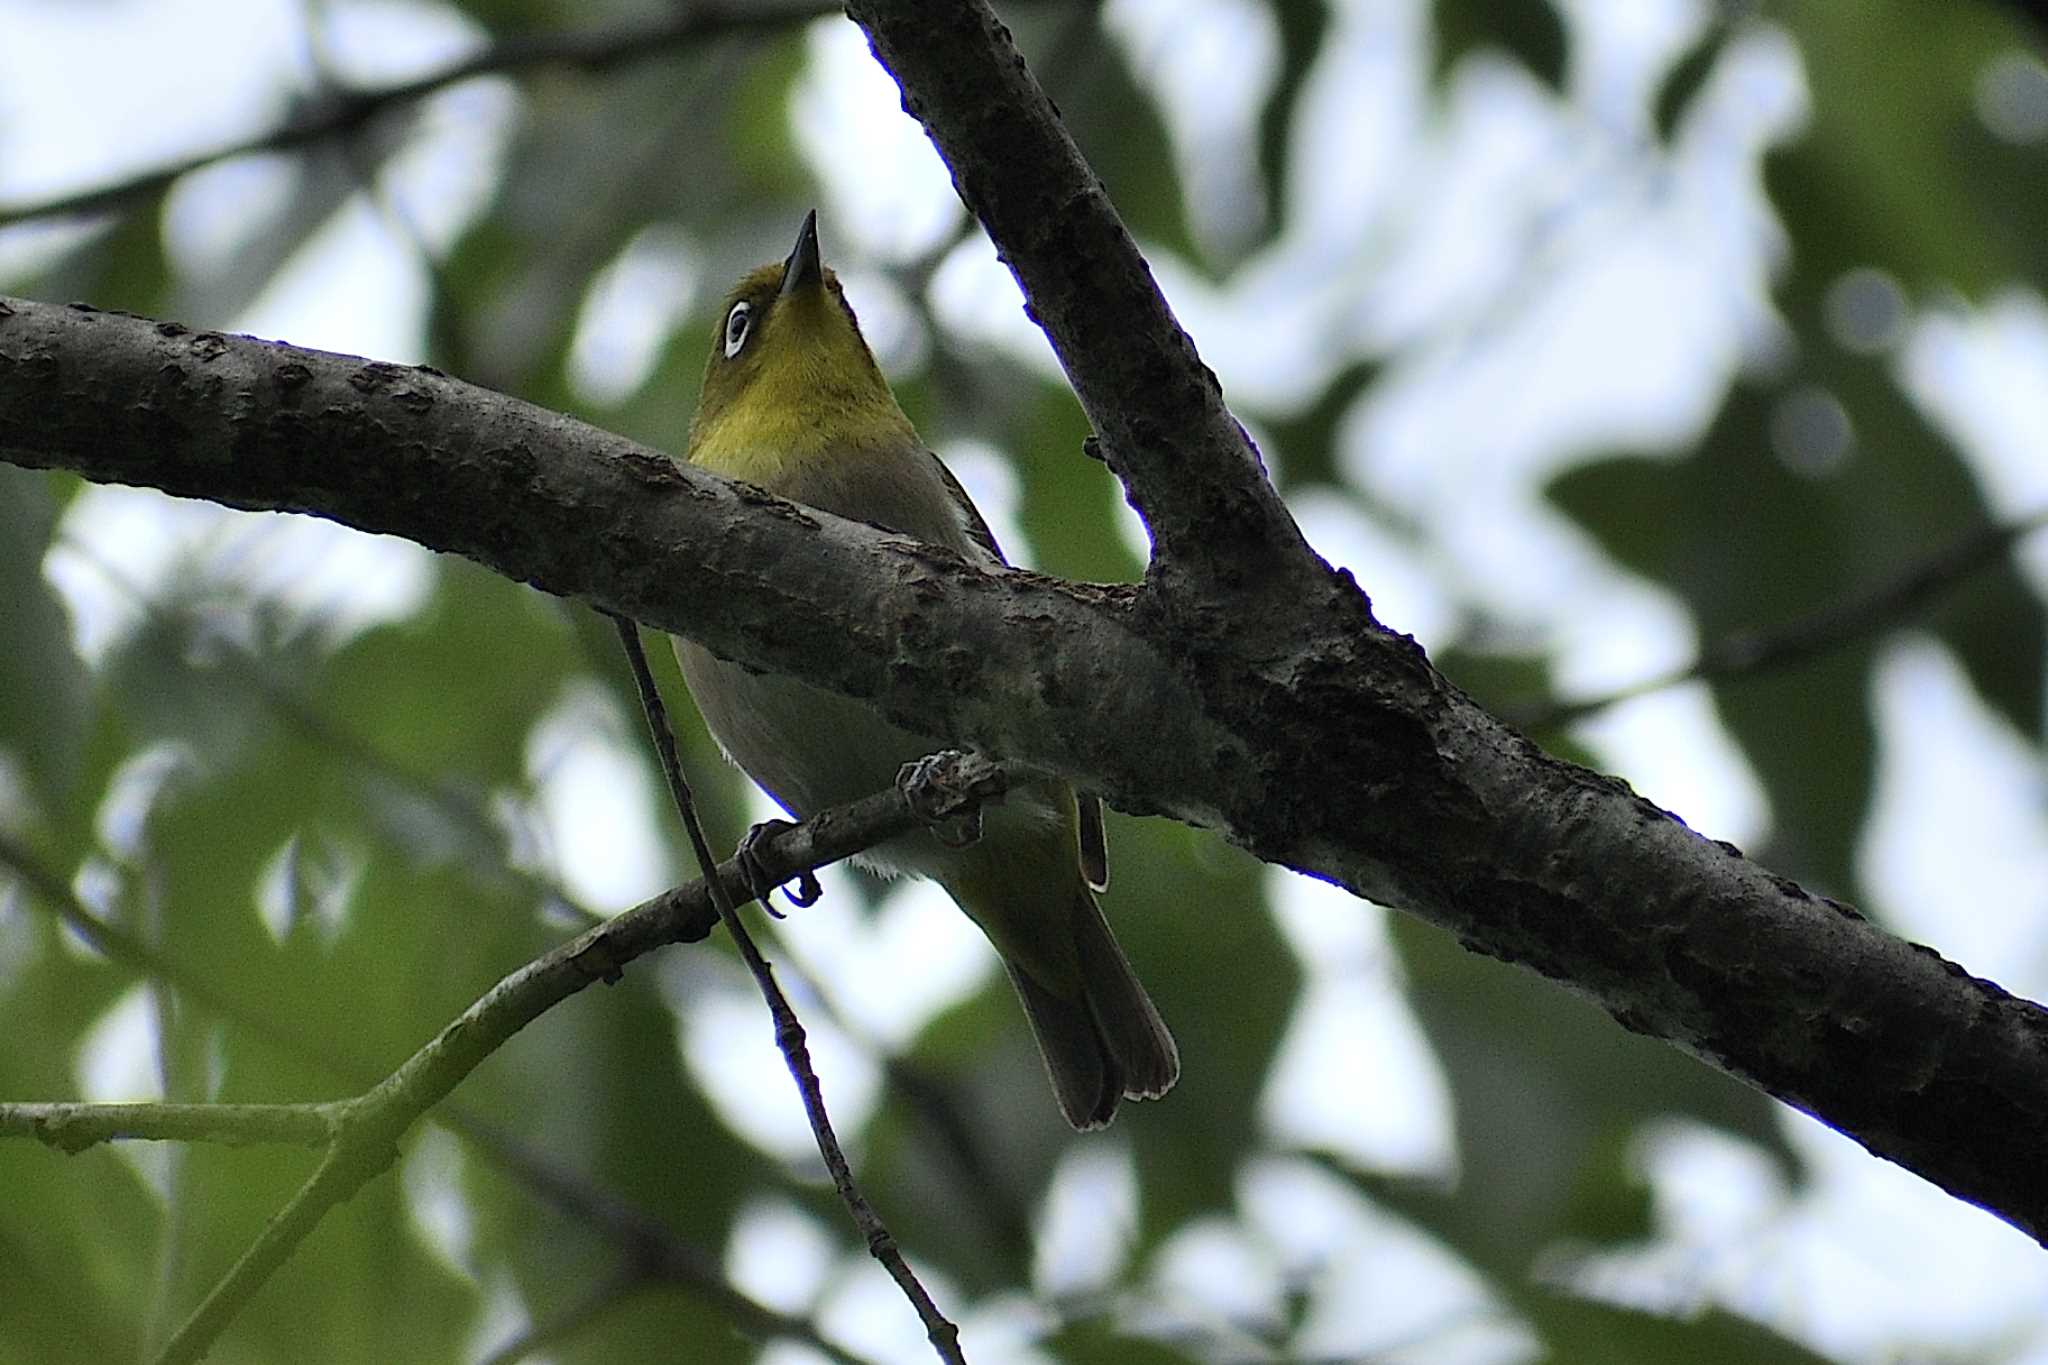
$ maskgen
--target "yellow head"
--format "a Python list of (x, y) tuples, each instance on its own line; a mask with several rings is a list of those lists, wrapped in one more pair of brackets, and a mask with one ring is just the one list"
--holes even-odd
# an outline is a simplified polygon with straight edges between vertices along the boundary
[(774, 488), (783, 485), (803, 464), (869, 449), (916, 447), (917, 439), (866, 344), (834, 273), (821, 265), (814, 212), (806, 215), (795, 246), (786, 260), (750, 271), (729, 294), (721, 313), (689, 439), (689, 459), (723, 474)]

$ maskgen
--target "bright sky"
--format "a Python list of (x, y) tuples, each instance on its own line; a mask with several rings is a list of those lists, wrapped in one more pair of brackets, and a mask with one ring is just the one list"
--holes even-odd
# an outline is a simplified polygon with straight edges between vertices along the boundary
[[(1767, 26), (1733, 46), (1667, 160), (1646, 173), (1642, 152), (1650, 74), (1703, 19), (1700, 0), (1567, 3), (1580, 43), (1569, 108), (1501, 59), (1468, 60), (1435, 110), (1426, 101), (1418, 0), (1342, 3), (1299, 119), (1289, 234), (1220, 285), (1155, 252), (1165, 291), (1250, 423), (1303, 402), (1344, 360), (1401, 344), (1404, 356), (1345, 428), (1342, 465), (1358, 485), (1422, 529), (1403, 540), (1328, 493), (1296, 506), (1313, 543), (1368, 584), (1384, 619), (1432, 643), (1476, 605), (1555, 647), (1566, 686), (1598, 693), (1688, 659), (1695, 645), (1688, 617), (1662, 590), (1624, 575), (1537, 497), (1541, 483), (1578, 452), (1616, 441), (1677, 453), (1717, 404), (1728, 375), (1778, 330), (1768, 282), (1785, 247), (1754, 181), (1759, 149), (1797, 129), (1805, 99), (1797, 49)], [(2048, 1265), (2027, 1239), (1788, 1111), (1784, 1125), (1815, 1168), (1814, 1188), (1789, 1198), (1752, 1151), (1717, 1134), (1677, 1126), (1640, 1144), (1669, 1240), (1588, 1271), (1602, 1290), (1633, 1301), (1728, 1302), (1845, 1359), (1886, 1360), (1909, 1346), (2004, 1342), (2007, 1360), (2048, 1360)], [(308, 13), (323, 20), (323, 58), (359, 80), (403, 76), (476, 40), (464, 21), (430, 4), (246, 0), (227, 44), (208, 0), (114, 0), (86, 7), (0, 0), (12, 60), (0, 89), (0, 203), (86, 186), (272, 125), (309, 81)], [(1887, 920), (2036, 999), (2048, 988), (2048, 843), (2040, 751), (1993, 716), (1938, 643), (1910, 637), (1887, 649), (1871, 702), (1883, 740), (1878, 800), (1860, 858)], [(1463, 1312), (1471, 1325), (1430, 1341), (1429, 1360), (1519, 1360), (1528, 1343), (1486, 1320), (1483, 1289), (1425, 1241), (1299, 1164), (1277, 1157), (1245, 1173), (1238, 1211), (1178, 1234), (1152, 1271), (1162, 1313), (1214, 1322), (1271, 1304), (1285, 1271), (1322, 1265), (1312, 1331), (1333, 1353), (1386, 1342)], [(1269, 882), (1310, 984), (1263, 1106), (1275, 1143), (1321, 1142), (1380, 1169), (1453, 1174), (1449, 1101), (1427, 1044), (1396, 990), (1380, 912), (1278, 871)], [(185, 555), (241, 566), (336, 637), (413, 606), (429, 579), (424, 551), (307, 520), (247, 517), (116, 488), (80, 498), (47, 570), (68, 599), (88, 658), (128, 626), (128, 609), (95, 560), (146, 586)], [(831, 248), (881, 264), (917, 255), (952, 230), (960, 214), (943, 170), (850, 25), (817, 24), (791, 116), (797, 143), (820, 177)], [(2048, 507), (2048, 304), (2018, 288), (1980, 311), (1949, 305), (1908, 320), (1895, 362), (1912, 395), (1958, 438), (2000, 513)], [(1272, 23), (1252, 0), (1111, 0), (1108, 23), (1169, 116), (1204, 238), (1225, 242), (1247, 228), (1237, 165), (1273, 71)], [(896, 1043), (988, 975), (993, 960), (940, 894), (905, 885), (870, 924), (839, 895), (783, 925), (789, 951), (861, 1036)], [(558, 874), (591, 903), (622, 908), (666, 877), (630, 728), (594, 692), (567, 694), (529, 747)], [(333, 218), (234, 325), (260, 335), (403, 362), (421, 358), (425, 276), (404, 236), (360, 196)], [(1752, 845), (1769, 827), (1767, 799), (1698, 689), (1679, 689), (1614, 708), (1578, 732), (1606, 764), (1705, 833)], [(863, 1268), (833, 1264), (825, 1233), (792, 1205), (750, 1211), (729, 1248), (730, 1273), (763, 1299), (814, 1310), (855, 1348), (902, 1359), (920, 1344), (891, 1288)], [(629, 391), (705, 282), (687, 236), (665, 228), (638, 238), (592, 288), (571, 365), (593, 402)], [(430, 244), (446, 244), (481, 206), (519, 98), (511, 83), (488, 80), (439, 96), (382, 186)], [(678, 983), (679, 1045), (693, 1074), (766, 1151), (801, 1160), (809, 1140), (793, 1102), (749, 1082), (775, 1063), (746, 983)], [(165, 210), (171, 257), (201, 298), (289, 188), (280, 162), (250, 158), (188, 179)], [(1048, 1202), (1045, 1289), (1077, 1289), (1114, 1273), (1124, 1252), (1086, 1230), (1137, 1198), (1128, 1150), (1113, 1133), (1077, 1141)], [(1050, 373), (1054, 363), (994, 256), (977, 238), (945, 262), (929, 298), (940, 325)], [(102, 1021), (78, 1062), (89, 1095), (146, 1092), (149, 1012), (126, 1000)], [(866, 1045), (818, 1021), (812, 1037), (844, 1127), (856, 1129), (879, 1083)], [(888, 366), (915, 367), (924, 341), (878, 273), (853, 269), (848, 285)], [(1006, 542), (1028, 561), (1013, 474), (995, 450), (947, 451)], [(406, 1175), (425, 1235), (456, 1254), (463, 1224), (445, 1197), (452, 1156), (425, 1147)], [(966, 1314), (978, 1359), (1032, 1360), (1029, 1305), (995, 1301)], [(1987, 74), (1986, 105), (2017, 136), (2048, 137), (2024, 116), (2035, 65)], [(69, 232), (0, 230), (0, 285)], [(499, 1290), (492, 1322), (507, 1332), (521, 1310)], [(876, 997), (859, 983), (887, 979), (928, 988)], [(2048, 589), (2048, 535), (2025, 554)], [(841, 970), (917, 956), (917, 971)]]

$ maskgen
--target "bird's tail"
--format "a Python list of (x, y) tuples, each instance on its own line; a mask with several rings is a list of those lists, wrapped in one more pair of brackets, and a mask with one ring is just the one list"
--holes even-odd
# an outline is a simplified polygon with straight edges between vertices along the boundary
[(1007, 965), (1048, 1070), (1062, 1113), (1075, 1128), (1085, 1130), (1107, 1125), (1123, 1098), (1154, 1098), (1165, 1094), (1178, 1079), (1180, 1066), (1176, 1044), (1114, 937), (1090, 890), (1077, 877), (1071, 914), (1073, 938), (1080, 966), (1081, 998), (1069, 998), (1047, 989), (1013, 964)]

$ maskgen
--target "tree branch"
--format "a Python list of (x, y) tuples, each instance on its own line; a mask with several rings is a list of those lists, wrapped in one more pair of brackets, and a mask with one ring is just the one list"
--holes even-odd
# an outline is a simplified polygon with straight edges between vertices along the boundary
[[(830, 1120), (819, 1079), (809, 1055), (805, 1030), (774, 977), (772, 968), (753, 941), (721, 881), (713, 877), (708, 885), (716, 911), (759, 989), (773, 1022), (775, 1039), (796, 1084), (819, 1152), (835, 1187), (873, 1257), (894, 1280), (920, 1318), (940, 1360), (964, 1365), (956, 1325), (946, 1318), (908, 1264), (895, 1239), (859, 1187)], [(714, 865), (660, 694), (649, 668), (636, 624), (614, 616), (669, 792), (701, 869), (710, 870)], [(969, 808), (979, 817), (979, 799), (970, 799)], [(763, 883), (758, 896), (765, 906), (769, 892)]]
[(1617, 781), (1551, 758), (1489, 716), (1432, 671), (1413, 642), (1380, 629), (1349, 576), (1335, 572), (1259, 618), (1150, 610), (1131, 590), (980, 572), (949, 555), (714, 479), (574, 422), (434, 374), (82, 310), (0, 301), (0, 459), (249, 506), (308, 511), (469, 555), (507, 575), (699, 639), (732, 658), (861, 698), (923, 733), (1070, 775), (1124, 807), (1216, 828), (1257, 856), (1314, 874), (1445, 927), (1469, 946), (1565, 981), (1633, 1029), (1662, 1037), (1846, 1131), (1867, 1146), (2041, 1237), (2048, 1228), (2048, 1066), (2048, 1014), (1700, 837)]
[(981, 221), (1026, 295), (1030, 314), (1047, 335), (1101, 441), (1100, 452), (1124, 484), (1152, 534), (1156, 551), (1147, 578), (1166, 586), (1182, 581), (1213, 592), (1295, 585), (1316, 562), (1263, 471), (1256, 448), (1223, 403), (1220, 386), (1174, 318), (1115, 208), (993, 12), (981, 0), (935, 6), (896, 0), (853, 0), (846, 12), (867, 31), (875, 56), (903, 88), (905, 110), (924, 124), (965, 204)]
[[(782, 1315), (743, 1294), (721, 1275), (714, 1256), (678, 1236), (657, 1218), (591, 1184), (579, 1174), (551, 1166), (513, 1137), (453, 1104), (441, 1104), (431, 1116), (542, 1199), (593, 1228), (647, 1275), (697, 1292), (732, 1315), (742, 1329), (801, 1340), (836, 1360), (851, 1360), (806, 1320)], [(339, 1105), (92, 1105), (60, 1104), (6, 1106), (19, 1120), (0, 1124), (0, 1132), (38, 1137), (69, 1153), (107, 1139), (134, 1137), (237, 1142), (326, 1142), (313, 1134), (307, 1112), (320, 1112), (331, 1136)], [(0, 834), (0, 868), (10, 869), (34, 891), (29, 903), (42, 905), (110, 960), (176, 992), (218, 1018), (363, 1086), (374, 1072), (364, 1064), (329, 1054), (297, 1029), (289, 1017), (252, 1009), (185, 964), (160, 956), (122, 930), (97, 918), (73, 898), (63, 879)], [(38, 1110), (57, 1116), (55, 1123), (36, 1128)], [(866, 818), (850, 807), (835, 817), (857, 822)]]
[[(944, 725), (962, 746), (1056, 767), (1090, 731), (1115, 737), (1083, 761), (1083, 773), (1125, 767), (1124, 806), (1152, 810), (1144, 792), (1216, 787), (1216, 763), (1242, 742), (1224, 731), (1201, 731), (1201, 753), (1179, 744), (1201, 713), (1163, 656), (1133, 628), (1135, 591), (970, 569), (956, 556), (739, 486), (582, 423), (438, 373), (82, 308), (0, 298), (0, 459), (259, 510), (306, 511), (469, 557), (507, 576), (700, 641), (728, 656), (863, 697), (921, 731)], [(1087, 702), (1096, 712), (1082, 727), (1044, 705), (1047, 692)], [(1134, 736), (1175, 740), (1135, 767), (1119, 755)], [(1213, 808), (1195, 801), (1167, 812), (1200, 823), (1217, 824)]]
[[(249, 1140), (269, 1140), (289, 1126), (292, 1140), (308, 1140), (303, 1118), (280, 1119), (279, 1110), (303, 1110), (322, 1119), (326, 1151), (314, 1174), (180, 1327), (158, 1358), (163, 1365), (198, 1360), (231, 1319), (335, 1204), (342, 1202), (396, 1159), (398, 1138), (505, 1041), (548, 1009), (596, 980), (614, 981), (630, 961), (666, 943), (700, 940), (718, 918), (708, 880), (701, 880), (664, 893), (559, 946), (504, 978), (379, 1084), (354, 1099), (324, 1106), (215, 1106), (215, 1128), (240, 1128)], [(899, 787), (775, 832), (751, 853), (760, 873), (778, 884), (920, 825), (908, 791)], [(0, 858), (83, 933), (93, 920), (21, 850), (0, 836)], [(998, 789), (999, 771), (982, 759), (958, 758), (948, 794), (971, 802)], [(71, 1106), (123, 1111), (119, 1118), (133, 1127), (139, 1112), (154, 1111), (156, 1127), (198, 1126), (197, 1106)], [(734, 858), (715, 869), (720, 887), (734, 905), (752, 900), (753, 873)], [(117, 1134), (92, 1135), (92, 1120), (74, 1112), (72, 1135), (82, 1146)], [(36, 1128), (32, 1113), (10, 1128), (54, 1140)], [(124, 944), (94, 934), (95, 943), (128, 957)], [(238, 1121), (224, 1111), (249, 1110)]]
[(241, 1145), (264, 1143), (321, 1146), (334, 1138), (338, 1112), (329, 1104), (110, 1103), (45, 1102), (41, 1103), (0, 1103), (0, 1137), (31, 1136), (69, 1155), (103, 1142), (119, 1139), (163, 1140)]
[(101, 213), (162, 192), (183, 175), (231, 158), (258, 153), (295, 150), (334, 136), (352, 133), (382, 113), (418, 101), (451, 86), (477, 77), (520, 72), (543, 66), (573, 67), (596, 72), (627, 62), (659, 56), (689, 42), (724, 34), (772, 31), (837, 10), (819, 0), (790, 0), (790, 4), (692, 5), (655, 19), (576, 31), (541, 33), (505, 38), (409, 80), (357, 90), (330, 89), (283, 125), (105, 185), (20, 204), (0, 204), (0, 227), (41, 219)]

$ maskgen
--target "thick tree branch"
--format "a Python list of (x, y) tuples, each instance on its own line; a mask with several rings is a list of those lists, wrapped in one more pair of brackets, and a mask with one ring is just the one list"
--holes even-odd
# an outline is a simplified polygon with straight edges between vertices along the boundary
[[(1082, 764), (1111, 763), (1131, 735), (1183, 736), (1198, 715), (1169, 663), (1133, 628), (1134, 589), (1065, 584), (1020, 572), (980, 573), (949, 554), (726, 482), (579, 422), (436, 373), (80, 308), (0, 298), (0, 459), (254, 509), (310, 512), (469, 557), (507, 576), (703, 642), (726, 655), (869, 699), (924, 728), (945, 724), (968, 746), (1054, 766), (1093, 733), (1101, 750)], [(1197, 791), (1234, 742), (1219, 730), (1200, 749), (1160, 752), (1121, 793), (1127, 806), (1147, 810), (1144, 789)], [(1047, 698), (1086, 699), (1095, 712), (1076, 725)], [(1189, 804), (1166, 813), (1213, 825), (1216, 812)], [(923, 698), (972, 681), (934, 713)], [(1166, 726), (1157, 707), (1184, 703)]]
[(1253, 444), (1223, 403), (1220, 386), (1176, 321), (1109, 198), (993, 12), (979, 0), (934, 6), (897, 0), (857, 0), (846, 7), (904, 92), (904, 108), (924, 125), (952, 172), (961, 199), (982, 223), (1026, 294), (1031, 315), (1048, 336), (1101, 442), (1100, 451), (1124, 484), (1155, 540), (1150, 579), (1169, 587), (1181, 579), (1210, 592), (1290, 585), (1314, 560), (1264, 472)]
[(1696, 835), (1616, 781), (1549, 758), (1434, 674), (1412, 642), (1380, 630), (1349, 577), (1334, 573), (1233, 635), (1229, 608), (1191, 639), (1192, 610), (1149, 612), (1130, 591), (979, 572), (946, 555), (687, 470), (571, 421), (431, 373), (18, 300), (0, 304), (0, 458), (245, 506), (311, 511), (468, 555), (508, 575), (700, 639), (734, 658), (856, 696), (936, 736), (1070, 774), (1127, 807), (1215, 827), (1258, 856), (1315, 874), (1444, 926), (1474, 949), (1533, 967), (1594, 998), (1628, 1027), (1665, 1038), (1833, 1124), (1876, 1151), (2043, 1237), (2048, 1218), (2048, 1014)]

